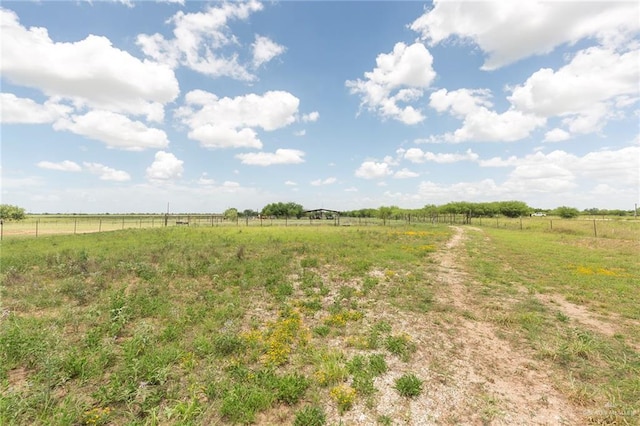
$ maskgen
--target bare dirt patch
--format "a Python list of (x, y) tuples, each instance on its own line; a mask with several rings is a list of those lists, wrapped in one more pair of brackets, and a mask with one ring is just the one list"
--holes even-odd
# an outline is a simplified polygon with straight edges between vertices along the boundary
[(613, 336), (616, 332), (616, 327), (610, 323), (596, 318), (595, 314), (591, 312), (584, 306), (574, 304), (566, 300), (561, 295), (537, 294), (536, 296), (543, 304), (554, 306), (571, 319), (574, 320), (592, 330), (608, 336)]

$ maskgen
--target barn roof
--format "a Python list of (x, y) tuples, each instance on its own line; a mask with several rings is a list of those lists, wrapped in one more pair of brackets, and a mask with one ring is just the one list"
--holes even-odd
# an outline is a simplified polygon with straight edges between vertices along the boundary
[(316, 213), (320, 212), (321, 213), (326, 212), (338, 214), (341, 214), (341, 212), (339, 211), (327, 209), (320, 208), (322, 209), (317, 209), (307, 210), (302, 213)]

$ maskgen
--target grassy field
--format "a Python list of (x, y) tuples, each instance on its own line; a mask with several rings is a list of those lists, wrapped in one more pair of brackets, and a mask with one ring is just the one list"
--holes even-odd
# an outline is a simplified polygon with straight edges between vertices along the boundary
[[(427, 352), (432, 360), (423, 367), (445, 372), (455, 352), (434, 352), (429, 346), (430, 333), (437, 334), (446, 326), (453, 337), (461, 320), (491, 324), (505, 345), (530, 353), (557, 377), (554, 385), (591, 424), (635, 424), (640, 408), (640, 265), (637, 260), (638, 240), (593, 238), (570, 234), (484, 228), (469, 230), (459, 268), (468, 271), (466, 286), (474, 304), (462, 310), (441, 300), (437, 276), (438, 260), (454, 230), (444, 225), (384, 227), (176, 227), (120, 230), (115, 232), (5, 240), (1, 245), (0, 424), (283, 424), (306, 425), (337, 424), (355, 411), (377, 424), (413, 424), (411, 419), (398, 419), (380, 403), (390, 393), (407, 402), (434, 397), (429, 379), (417, 370)], [(501, 419), (502, 412), (495, 395), (480, 393), (482, 422)], [(601, 322), (581, 321), (565, 308), (576, 305)], [(420, 335), (403, 317), (422, 327)], [(611, 333), (592, 324), (613, 327)]]
[[(130, 214), (128, 215), (30, 215), (22, 221), (5, 221), (2, 228), (2, 237), (7, 239), (55, 235), (91, 233), (130, 229), (138, 229), (172, 227), (234, 227), (301, 226), (365, 226), (382, 224), (382, 220), (374, 218), (355, 218), (345, 217), (338, 219), (324, 220), (310, 220), (306, 218), (273, 219), (241, 218), (234, 220), (225, 219), (220, 215), (171, 215), (166, 218), (162, 215), (140, 215)], [(391, 220), (387, 223), (391, 226), (408, 224), (403, 220)]]
[(538, 358), (546, 360), (558, 375), (556, 385), (575, 404), (594, 414), (586, 419), (594, 424), (637, 424), (640, 417), (640, 239), (600, 239), (564, 234), (507, 231), (487, 228), (482, 234), (476, 233), (467, 245), (470, 262), (468, 268), (481, 285), (474, 286), (471, 291), (481, 307), (483, 318), (495, 324), (504, 334), (505, 341), (532, 349)]

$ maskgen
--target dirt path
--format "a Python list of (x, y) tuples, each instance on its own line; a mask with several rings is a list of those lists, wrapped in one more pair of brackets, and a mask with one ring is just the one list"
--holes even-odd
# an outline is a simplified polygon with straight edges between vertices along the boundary
[[(474, 284), (464, 271), (465, 257), (464, 242), (466, 232), (483, 232), (479, 229), (454, 227), (455, 233), (446, 246), (435, 258), (436, 276), (435, 293), (437, 304), (442, 308), (422, 315), (412, 315), (381, 305), (380, 318), (385, 318), (413, 337), (419, 348), (408, 364), (394, 358), (389, 361), (390, 372), (376, 382), (376, 387), (381, 390), (378, 399), (377, 413), (387, 416), (397, 425), (467, 424), (516, 425), (576, 425), (583, 424), (580, 414), (553, 385), (553, 379), (543, 363), (533, 358), (532, 354), (512, 348), (506, 340), (500, 339), (494, 326), (490, 323), (482, 320), (481, 306), (477, 305), (469, 290)], [(424, 380), (424, 390), (418, 398), (410, 400), (400, 397), (394, 389), (394, 380), (406, 372), (412, 372)], [(343, 424), (375, 424), (377, 419), (368, 417), (365, 410), (355, 410), (342, 418)]]
[(531, 354), (512, 349), (508, 342), (499, 338), (493, 325), (481, 320), (480, 306), (470, 297), (468, 289), (473, 284), (460, 266), (465, 264), (464, 238), (466, 232), (483, 232), (479, 229), (455, 227), (455, 234), (448, 243), (446, 250), (438, 254), (438, 280), (441, 285), (439, 296), (443, 303), (450, 303), (460, 314), (457, 319), (456, 333), (451, 337), (455, 346), (459, 347), (451, 361), (454, 371), (452, 387), (457, 388), (464, 397), (457, 409), (466, 406), (473, 410), (473, 403), (468, 403), (481, 397), (484, 414), (476, 412), (468, 419), (472, 423), (490, 420), (494, 424), (550, 424), (581, 424), (579, 416), (568, 401), (554, 388), (552, 378), (543, 364), (532, 358)]

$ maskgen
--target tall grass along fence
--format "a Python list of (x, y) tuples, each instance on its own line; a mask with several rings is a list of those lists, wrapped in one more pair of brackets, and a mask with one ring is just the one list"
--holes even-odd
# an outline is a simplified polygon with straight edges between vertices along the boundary
[(526, 217), (514, 218), (497, 217), (493, 218), (474, 218), (468, 221), (471, 225), (485, 227), (491, 227), (503, 229), (518, 229), (526, 231), (531, 231), (561, 233), (565, 234), (588, 237), (636, 240), (640, 241), (640, 220), (634, 219), (611, 219), (607, 218), (601, 219), (563, 219), (556, 217)]
[(80, 234), (139, 228), (180, 227), (214, 227), (219, 226), (232, 227), (291, 226), (394, 226), (424, 223), (479, 226), (503, 229), (519, 229), (525, 231), (551, 232), (590, 237), (640, 240), (640, 219), (611, 219), (607, 218), (589, 219), (563, 219), (556, 217), (531, 217), (509, 218), (500, 216), (491, 218), (487, 217), (470, 218), (464, 215), (449, 214), (433, 215), (409, 215), (399, 218), (373, 218), (338, 216), (329, 219), (257, 217), (240, 217), (229, 219), (219, 214), (199, 215), (173, 214), (171, 215), (32, 215), (21, 221), (5, 221), (0, 226), (0, 238), (27, 237), (36, 237), (55, 234)]

